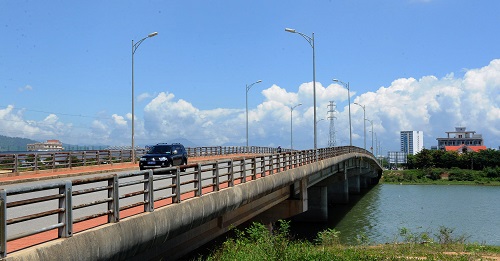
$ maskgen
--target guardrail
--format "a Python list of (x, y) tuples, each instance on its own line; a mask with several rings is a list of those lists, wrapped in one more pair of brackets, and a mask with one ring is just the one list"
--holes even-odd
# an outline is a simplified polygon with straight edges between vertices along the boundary
[[(8, 243), (21, 238), (34, 237), (57, 230), (57, 235), (40, 240), (45, 241), (57, 238), (66, 238), (91, 227), (117, 222), (122, 218), (145, 212), (151, 212), (158, 207), (181, 202), (181, 195), (185, 198), (197, 197), (245, 182), (321, 160), (352, 152), (364, 153), (373, 156), (370, 152), (356, 147), (337, 147), (323, 149), (286, 152), (212, 161), (201, 163), (143, 171), (124, 172), (58, 182), (0, 189), (0, 257), (6, 257)], [(73, 229), (78, 223), (79, 229)]]
[[(18, 172), (28, 171), (47, 170), (61, 168), (70, 168), (103, 164), (110, 164), (127, 162), (131, 162), (132, 154), (130, 149), (128, 150), (100, 150), (78, 151), (43, 151), (12, 154), (0, 154), (0, 170), (5, 170), (17, 173)], [(253, 153), (257, 154), (272, 153), (276, 150), (275, 148), (263, 147), (219, 146), (213, 147), (202, 147), (186, 148), (189, 157), (195, 157), (219, 155), (232, 154), (238, 154)], [(146, 153), (146, 149), (136, 149), (136, 157), (138, 158)]]

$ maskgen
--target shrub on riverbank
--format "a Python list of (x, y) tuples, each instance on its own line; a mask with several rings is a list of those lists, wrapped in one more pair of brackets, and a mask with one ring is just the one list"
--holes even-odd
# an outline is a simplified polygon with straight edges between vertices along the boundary
[(281, 220), (277, 229), (270, 233), (264, 225), (255, 223), (244, 231), (236, 230), (236, 237), (228, 239), (209, 256), (197, 260), (212, 260), (216, 261), (235, 260), (352, 260), (406, 260), (410, 259), (441, 260), (479, 260), (489, 258), (500, 258), (500, 247), (484, 246), (476, 244), (465, 244), (465, 237), (454, 237), (451, 229), (443, 228), (433, 237), (428, 233), (413, 233), (406, 228), (400, 229), (399, 240), (390, 244), (371, 246), (366, 244), (366, 241), (354, 246), (341, 245), (339, 238), (340, 232), (331, 229), (318, 233), (315, 243), (299, 240), (294, 240), (289, 233), (289, 223)]

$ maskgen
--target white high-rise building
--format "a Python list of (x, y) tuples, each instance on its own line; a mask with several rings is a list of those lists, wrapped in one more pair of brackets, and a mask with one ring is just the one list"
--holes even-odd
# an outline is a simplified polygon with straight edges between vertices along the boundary
[(423, 131), (401, 131), (400, 134), (400, 140), (401, 152), (404, 152), (408, 154), (412, 154), (414, 155), (420, 152), (423, 148)]

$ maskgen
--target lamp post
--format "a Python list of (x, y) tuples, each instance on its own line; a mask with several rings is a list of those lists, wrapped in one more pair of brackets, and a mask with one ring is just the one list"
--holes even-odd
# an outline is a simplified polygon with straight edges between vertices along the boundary
[(290, 106), (290, 119), (291, 125), (290, 123), (291, 129), (290, 135), (291, 137), (291, 150), (293, 150), (293, 119), (292, 114), (293, 116), (293, 110), (297, 107), (302, 105), (302, 103), (300, 103), (294, 106)]
[(352, 133), (351, 116), (351, 110), (350, 95), (350, 91), (349, 82), (346, 83), (341, 81), (337, 79), (333, 79), (334, 82), (337, 82), (342, 84), (347, 88), (348, 92), (348, 103), (349, 121), (349, 132), (350, 142), (350, 146), (352, 146)]
[(134, 44), (134, 40), (132, 40), (132, 50), (131, 54), (132, 58), (132, 107), (131, 136), (131, 144), (132, 148), (131, 149), (131, 153), (132, 163), (136, 163), (135, 153), (135, 149), (134, 128), (134, 122), (135, 118), (134, 107), (134, 55), (137, 49), (144, 40), (155, 36), (159, 33), (153, 32), (148, 35), (135, 43)]
[(361, 105), (361, 104), (355, 102), (354, 104), (358, 105), (359, 106), (363, 109), (363, 115), (364, 121), (363, 119), (364, 127), (364, 148), (366, 151), (366, 114), (365, 105)]
[(249, 85), (246, 85), (246, 147), (248, 153), (249, 144), (248, 131), (248, 92), (252, 86), (263, 81), (259, 80)]
[(371, 151), (373, 155), (373, 145), (374, 147), (373, 140), (374, 142), (373, 137), (374, 134), (373, 129), (373, 120), (365, 119), (365, 120), (370, 122), (371, 124), (371, 131), (372, 135), (371, 133), (372, 138), (371, 138), (372, 140)]
[(314, 148), (316, 151), (317, 147), (317, 137), (316, 106), (316, 101), (315, 70), (315, 49), (314, 36), (314, 32), (313, 32), (311, 37), (308, 36), (302, 33), (295, 30), (296, 29), (285, 28), (285, 32), (295, 33), (299, 34), (301, 36), (309, 43), (312, 48), (312, 54), (313, 74), (313, 108), (314, 138)]

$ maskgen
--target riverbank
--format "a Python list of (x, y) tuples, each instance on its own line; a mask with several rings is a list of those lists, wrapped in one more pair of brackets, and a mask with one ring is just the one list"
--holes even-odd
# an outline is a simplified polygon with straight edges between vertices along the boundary
[(289, 224), (285, 221), (280, 221), (279, 226), (270, 233), (264, 225), (255, 223), (244, 231), (235, 231), (236, 236), (227, 240), (207, 257), (199, 257), (195, 260), (215, 260), (219, 261), (226, 260), (354, 260), (405, 260), (411, 259), (422, 260), (500, 260), (500, 246), (490, 246), (464, 243), (465, 237), (456, 237), (451, 234), (452, 230), (444, 228), (434, 238), (428, 234), (413, 233), (406, 229), (401, 229), (399, 235), (400, 241), (379, 245), (369, 245), (361, 236), (357, 245), (341, 245), (339, 239), (340, 233), (334, 229), (330, 229), (320, 232), (314, 242), (293, 239), (288, 232)]
[(419, 170), (421, 169), (401, 170), (384, 170), (380, 181), (381, 183), (390, 184), (417, 185), (423, 185), (427, 184), (432, 185), (475, 185), (496, 186), (500, 186), (500, 177), (490, 175), (482, 171), (455, 169), (449, 169), (434, 168), (428, 169)]

